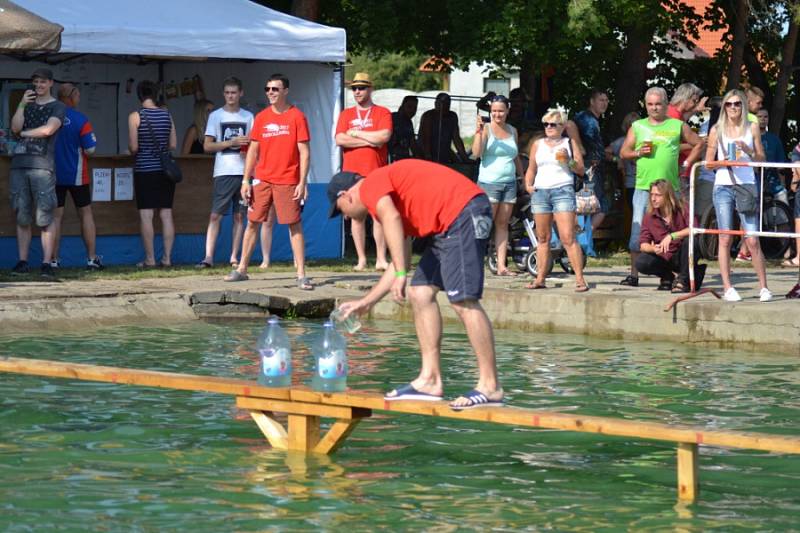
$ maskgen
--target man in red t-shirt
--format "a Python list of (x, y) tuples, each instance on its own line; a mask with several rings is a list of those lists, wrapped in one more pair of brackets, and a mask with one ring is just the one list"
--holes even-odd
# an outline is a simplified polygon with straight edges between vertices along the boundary
[[(248, 202), (248, 225), (244, 235), (241, 263), (224, 280), (229, 281), (243, 281), (248, 279), (247, 267), (256, 243), (261, 224), (267, 221), (271, 208), (275, 206), (278, 222), (289, 226), (291, 246), (297, 270), (297, 287), (306, 290), (314, 289), (305, 274), (304, 261), (304, 237), (301, 219), (301, 203), (306, 198), (306, 183), (310, 160), (308, 124), (303, 113), (287, 101), (289, 80), (281, 74), (273, 74), (267, 81), (265, 89), (270, 106), (257, 115), (252, 127), (240, 195)], [(251, 185), (250, 176), (255, 176)]]
[(445, 291), (453, 308), (465, 326), (478, 363), (479, 379), (474, 389), (454, 400), (450, 405), (454, 409), (503, 404), (503, 392), (497, 378), (492, 325), (479, 302), (483, 289), (485, 252), (492, 225), (491, 208), (488, 199), (481, 189), (461, 174), (439, 164), (415, 159), (406, 159), (372, 171), (366, 178), (351, 172), (341, 172), (332, 178), (328, 188), (328, 196), (331, 206), (329, 216), (334, 217), (341, 213), (352, 219), (363, 219), (370, 214), (382, 223), (392, 261), (377, 284), (362, 299), (343, 303), (340, 307), (345, 316), (365, 313), (390, 291), (397, 302), (404, 301), (411, 246), (409, 237), (433, 236), (418, 265), (408, 291), (414, 313), (422, 360), (420, 374), (415, 380), (388, 393), (385, 400), (442, 400), (443, 388), (439, 365), (442, 319), (436, 296), (441, 289)]
[[(371, 99), (372, 83), (367, 73), (357, 73), (350, 84), (356, 105), (342, 111), (338, 118), (335, 141), (343, 150), (343, 159), (342, 170), (365, 176), (374, 170), (388, 164), (388, 149), (387, 144), (391, 137), (393, 127), (391, 113), (387, 108), (373, 104)], [(358, 258), (355, 270), (360, 271), (367, 268), (365, 220), (351, 220), (351, 230)], [(376, 270), (384, 270), (388, 265), (386, 254), (386, 245), (380, 223), (374, 218), (373, 223), (373, 235), (376, 245)]]

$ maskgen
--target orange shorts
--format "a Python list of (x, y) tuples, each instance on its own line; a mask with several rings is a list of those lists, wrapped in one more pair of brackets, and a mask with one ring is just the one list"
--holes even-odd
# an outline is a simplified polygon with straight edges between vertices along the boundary
[(301, 222), (301, 212), (300, 201), (292, 198), (297, 185), (271, 184), (263, 181), (252, 186), (252, 196), (250, 205), (248, 209), (248, 221), (256, 223), (266, 222), (272, 205), (275, 205), (278, 223), (287, 225)]

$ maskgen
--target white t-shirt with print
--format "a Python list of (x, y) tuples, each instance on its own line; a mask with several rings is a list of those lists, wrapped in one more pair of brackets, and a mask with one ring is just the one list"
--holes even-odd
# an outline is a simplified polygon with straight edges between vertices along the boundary
[[(249, 136), (253, 124), (254, 116), (250, 111), (241, 108), (235, 113), (220, 108), (215, 110), (209, 115), (205, 135), (214, 138), (216, 142), (222, 142), (237, 136)], [(246, 151), (242, 152), (239, 147), (233, 147), (216, 153), (213, 175), (215, 177), (227, 175), (242, 176), (244, 172), (245, 156)]]

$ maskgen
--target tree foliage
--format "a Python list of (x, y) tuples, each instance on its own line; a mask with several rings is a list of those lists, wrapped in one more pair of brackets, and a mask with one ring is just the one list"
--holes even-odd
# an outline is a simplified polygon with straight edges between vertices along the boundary
[(418, 68), (429, 58), (425, 55), (392, 53), (373, 56), (366, 53), (352, 54), (348, 57), (348, 63), (345, 68), (345, 79), (351, 80), (356, 72), (365, 72), (369, 73), (376, 89), (393, 88), (401, 88), (416, 92), (439, 89), (441, 85), (441, 76), (435, 73), (421, 72)]

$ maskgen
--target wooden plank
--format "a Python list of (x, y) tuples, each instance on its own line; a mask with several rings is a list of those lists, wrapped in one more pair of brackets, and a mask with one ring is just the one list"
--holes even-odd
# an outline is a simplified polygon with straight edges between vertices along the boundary
[(326, 434), (314, 448), (313, 452), (317, 453), (328, 454), (332, 453), (338, 449), (352, 432), (360, 421), (360, 417), (346, 420), (338, 420), (331, 426)]
[(237, 407), (250, 410), (273, 411), (283, 413), (297, 414), (342, 419), (349, 419), (367, 417), (371, 415), (371, 411), (367, 409), (299, 402), (258, 398), (251, 398), (239, 396), (235, 399)]
[(297, 415), (288, 414), (288, 449), (292, 450), (309, 452), (315, 448), (320, 440), (320, 419), (316, 416)]
[(693, 443), (679, 443), (677, 449), (677, 471), (678, 493), (679, 500), (692, 502), (696, 501), (698, 494), (698, 445)]
[(271, 417), (271, 413), (264, 412), (256, 410), (251, 410), (250, 415), (256, 423), (273, 448), (284, 450), (288, 450), (288, 434), (281, 424)]
[(262, 387), (251, 381), (224, 378), (50, 361), (15, 358), (0, 359), (0, 371), (22, 374), (143, 386), (202, 391), (245, 397), (295, 401), (333, 406), (354, 407), (398, 413), (415, 414), (529, 427), (564, 430), (676, 442), (790, 453), (800, 453), (800, 437), (771, 435), (760, 433), (714, 430), (699, 427), (667, 425), (661, 423), (588, 416), (511, 407), (484, 407), (459, 412), (451, 409), (446, 402), (386, 401), (381, 394), (353, 391), (338, 393), (320, 393), (301, 387), (278, 389)]

